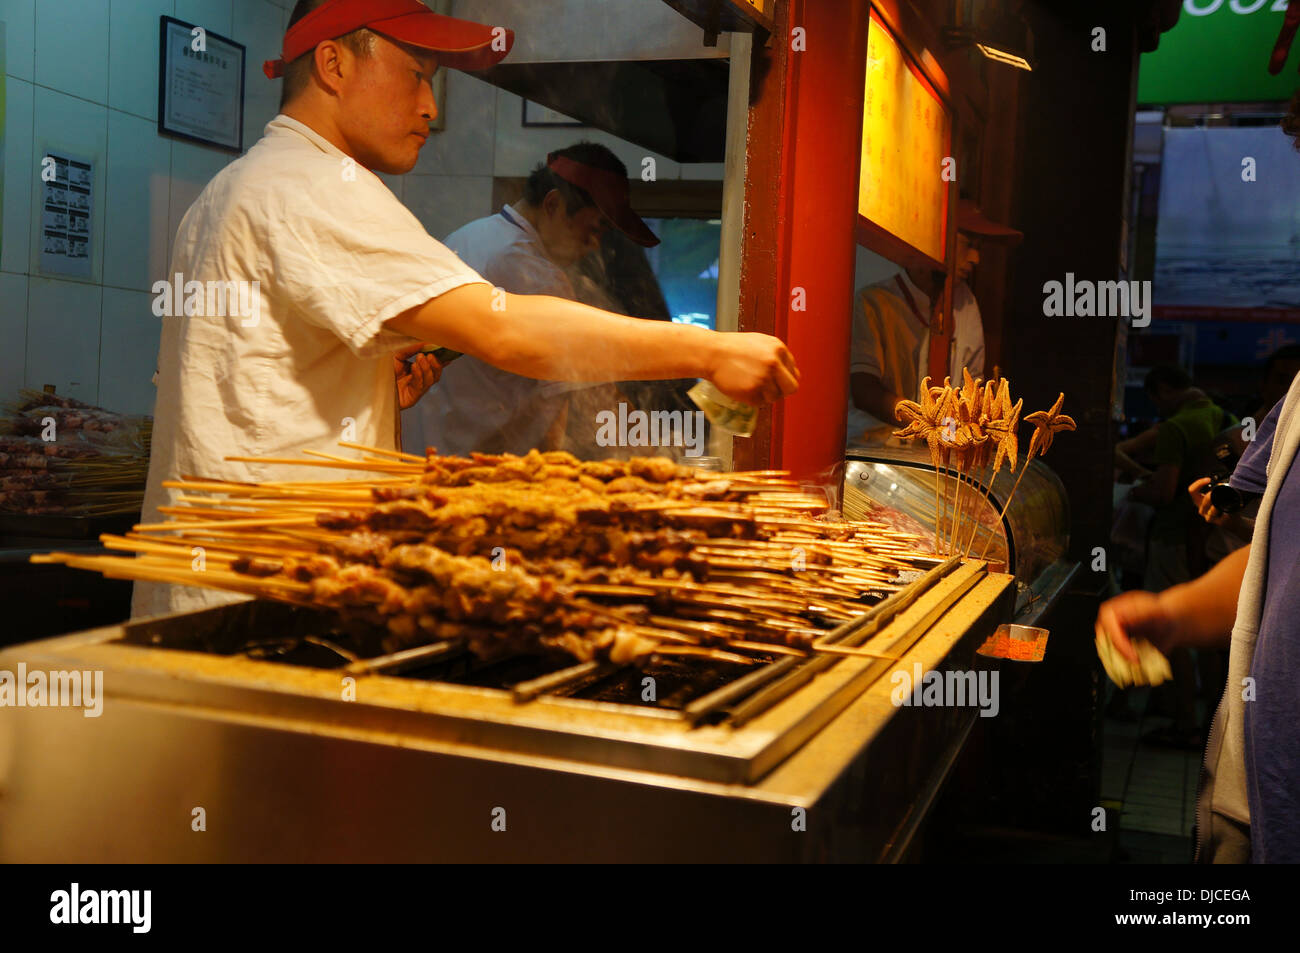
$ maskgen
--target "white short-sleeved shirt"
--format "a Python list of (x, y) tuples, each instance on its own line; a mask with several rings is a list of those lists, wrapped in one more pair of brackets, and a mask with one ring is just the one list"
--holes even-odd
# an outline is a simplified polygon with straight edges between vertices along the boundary
[[(335, 446), (340, 439), (393, 449), (397, 416), (393, 352), (411, 339), (384, 329), (384, 322), (445, 292), (483, 279), (428, 233), (382, 181), (300, 121), (279, 114), (248, 153), (219, 172), (188, 210), (177, 232), (168, 280), (181, 273), (185, 282), (245, 282), (251, 304), (251, 282), (257, 282), (257, 309), (227, 307), (225, 315), (203, 313), (162, 318), (152, 450), (144, 508), (145, 522), (161, 520), (157, 508), (173, 503), (178, 491), (162, 488), (161, 483), (187, 473), (237, 481), (345, 479), (363, 476), (346, 470), (225, 461), (226, 455), (290, 457), (307, 448), (346, 453)], [(237, 598), (214, 590), (138, 583), (133, 600), (133, 617), (199, 608)]]
[[(929, 331), (906, 302), (898, 285), (899, 279), (905, 284), (921, 314), (929, 316), (931, 305), (930, 298), (903, 272), (860, 291), (855, 295), (849, 373), (864, 373), (879, 377), (884, 376), (877, 357), (878, 351), (864, 311), (864, 292), (887, 293), (899, 299), (892, 311), (902, 315), (916, 339), (916, 346), (911, 359), (916, 364), (918, 382), (929, 374)], [(958, 382), (965, 367), (975, 378), (985, 373), (985, 345), (981, 317), (977, 301), (966, 282), (959, 279), (954, 287), (953, 304), (954, 331), (950, 348), (949, 373)], [(849, 396), (847, 442), (852, 446), (864, 431), (883, 426), (875, 416), (857, 407)], [(905, 399), (919, 399), (917, 394), (904, 394)]]
[[(542, 445), (546, 435), (565, 405), (566, 395), (587, 385), (579, 383), (533, 380), (497, 368), (466, 355), (447, 365), (440, 379), (403, 418), (403, 443), (407, 452), (423, 454), (428, 446), (436, 447), (441, 454), (465, 455), (472, 451), (523, 454)], [(513, 294), (539, 294), (578, 300), (568, 275), (546, 255), (540, 236), (523, 215), (508, 205), (501, 212), (466, 224), (445, 238), (445, 244), (493, 285)]]

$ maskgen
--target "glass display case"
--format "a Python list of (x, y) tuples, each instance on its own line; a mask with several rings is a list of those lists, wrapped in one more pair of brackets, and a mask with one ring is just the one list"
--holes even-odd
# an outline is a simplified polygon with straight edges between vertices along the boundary
[(1010, 572), (1026, 587), (1066, 555), (1069, 539), (1069, 505), (1062, 483), (1049, 467), (1037, 460), (1030, 463), (1005, 513), (1001, 514), (1020, 473), (1009, 474), (1003, 467), (991, 481), (975, 473), (972, 480), (959, 483), (956, 474), (936, 473), (925, 446), (855, 448), (847, 453), (843, 510), (847, 518), (880, 521), (927, 538), (929, 551), (947, 552), (953, 549), (990, 560), (992, 570)]

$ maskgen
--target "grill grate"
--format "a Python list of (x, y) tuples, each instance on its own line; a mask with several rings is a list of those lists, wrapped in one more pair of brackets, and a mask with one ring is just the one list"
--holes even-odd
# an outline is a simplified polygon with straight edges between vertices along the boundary
[[(739, 723), (750, 719), (838, 660), (835, 656), (797, 657), (756, 652), (750, 664), (703, 658), (661, 656), (622, 666), (606, 662), (572, 663), (571, 659), (517, 655), (499, 659), (479, 659), (459, 641), (439, 642), (382, 655), (377, 649), (383, 633), (369, 627), (349, 626), (332, 612), (257, 600), (216, 612), (127, 624), (122, 643), (251, 658), (281, 664), (327, 670), (344, 670), (352, 676), (379, 675), (507, 691), (521, 704), (546, 695), (678, 712), (690, 725), (711, 724), (731, 718)], [(905, 589), (879, 602), (871, 610), (827, 633), (824, 641), (857, 646), (960, 562), (956, 557), (939, 564)]]

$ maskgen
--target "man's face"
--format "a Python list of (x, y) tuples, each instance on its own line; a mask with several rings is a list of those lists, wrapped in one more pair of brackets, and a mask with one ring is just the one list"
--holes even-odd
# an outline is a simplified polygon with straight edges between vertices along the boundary
[(1148, 395), (1161, 417), (1169, 417), (1177, 408), (1174, 398), (1179, 392), (1165, 384), (1160, 383), (1148, 389)]
[(542, 206), (538, 231), (548, 255), (557, 264), (566, 268), (599, 248), (601, 237), (611, 224), (597, 207), (583, 208), (571, 215), (567, 211), (563, 196), (556, 189), (547, 194)]
[(345, 73), (339, 88), (339, 127), (353, 154), (362, 165), (374, 171), (397, 175), (409, 172), (416, 163), (420, 149), (429, 137), (429, 123), (438, 115), (431, 84), (438, 63), (434, 53), (396, 43), (378, 35), (371, 57), (361, 58), (342, 47)]
[(974, 239), (965, 232), (959, 231), (957, 237), (956, 260), (956, 270), (958, 277), (965, 281), (969, 281), (974, 268), (980, 261), (979, 251)]

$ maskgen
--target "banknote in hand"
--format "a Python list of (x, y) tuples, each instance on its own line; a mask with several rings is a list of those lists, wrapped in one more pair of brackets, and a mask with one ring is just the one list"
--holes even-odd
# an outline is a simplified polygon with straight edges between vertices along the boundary
[(757, 426), (758, 409), (752, 406), (728, 397), (709, 381), (703, 379), (686, 393), (713, 425), (736, 436), (752, 436)]

